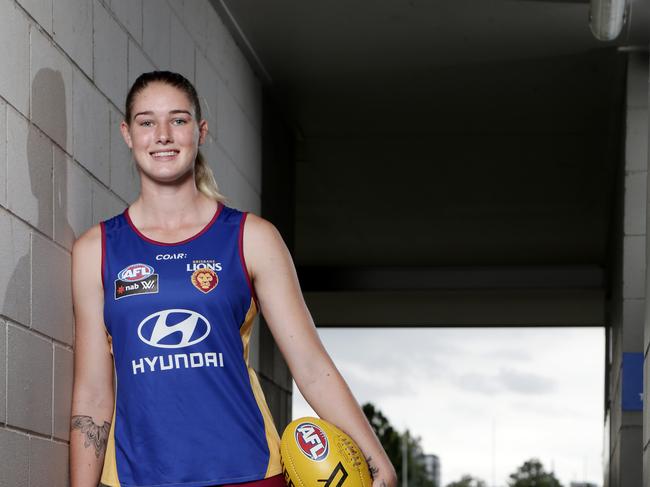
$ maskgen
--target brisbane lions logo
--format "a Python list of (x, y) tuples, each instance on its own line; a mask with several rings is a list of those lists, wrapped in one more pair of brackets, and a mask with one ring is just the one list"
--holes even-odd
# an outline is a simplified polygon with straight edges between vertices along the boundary
[(219, 280), (217, 274), (212, 269), (208, 268), (198, 268), (192, 273), (191, 278), (191, 282), (200, 292), (207, 293), (213, 290), (217, 285)]

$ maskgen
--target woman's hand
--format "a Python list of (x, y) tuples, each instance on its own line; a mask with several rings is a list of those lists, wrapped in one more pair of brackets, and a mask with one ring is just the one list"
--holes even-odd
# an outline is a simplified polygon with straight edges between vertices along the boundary
[(372, 457), (368, 457), (367, 461), (373, 481), (372, 487), (397, 487), (397, 478), (395, 470), (392, 464), (388, 459), (385, 453), (379, 461), (375, 461)]

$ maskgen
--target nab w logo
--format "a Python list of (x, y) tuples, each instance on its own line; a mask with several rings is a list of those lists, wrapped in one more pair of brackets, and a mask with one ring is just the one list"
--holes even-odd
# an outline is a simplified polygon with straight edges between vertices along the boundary
[(152, 280), (150, 281), (143, 281), (141, 284), (143, 289), (147, 290), (154, 289), (155, 287), (156, 281)]
[(206, 338), (210, 332), (211, 328), (210, 324), (206, 318), (200, 314), (190, 310), (180, 309), (170, 309), (157, 312), (146, 317), (138, 326), (138, 336), (143, 342), (155, 347), (164, 348), (184, 348), (200, 342)]

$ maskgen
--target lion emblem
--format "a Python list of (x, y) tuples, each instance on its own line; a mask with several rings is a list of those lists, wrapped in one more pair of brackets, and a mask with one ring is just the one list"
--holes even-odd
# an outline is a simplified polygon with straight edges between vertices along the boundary
[(196, 288), (204, 293), (207, 293), (214, 289), (217, 285), (219, 280), (217, 274), (212, 270), (208, 268), (201, 268), (194, 271), (191, 276), (191, 282)]

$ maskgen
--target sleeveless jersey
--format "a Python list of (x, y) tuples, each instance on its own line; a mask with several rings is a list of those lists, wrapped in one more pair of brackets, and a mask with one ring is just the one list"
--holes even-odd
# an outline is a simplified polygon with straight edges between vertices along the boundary
[(129, 219), (128, 210), (102, 223), (102, 279), (104, 287), (104, 319), (114, 361), (116, 384), (115, 408), (110, 429), (101, 482), (109, 486), (137, 487), (200, 487), (258, 480), (280, 474), (279, 438), (255, 373), (248, 363), (248, 344), (257, 305), (244, 260), (242, 242), (246, 213), (219, 204), (214, 216), (207, 226), (193, 237), (173, 244), (154, 241), (141, 234)]

